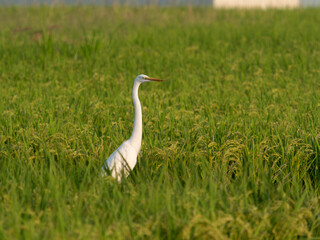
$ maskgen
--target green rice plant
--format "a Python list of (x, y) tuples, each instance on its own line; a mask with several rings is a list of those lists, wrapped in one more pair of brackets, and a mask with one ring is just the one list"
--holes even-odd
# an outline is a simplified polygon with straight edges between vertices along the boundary
[[(263, 10), (222, 10), (186, 7), (173, 8), (104, 6), (31, 6), (27, 7), (0, 7), (0, 239), (304, 239), (320, 237), (319, 170), (319, 144), (320, 124), (319, 105), (320, 50), (319, 9)], [(112, 151), (131, 135), (134, 113), (131, 96), (133, 80), (140, 72), (167, 80), (164, 84), (142, 86), (139, 92), (143, 113), (143, 135), (142, 148), (136, 167), (120, 185), (111, 177), (100, 178), (100, 168)]]

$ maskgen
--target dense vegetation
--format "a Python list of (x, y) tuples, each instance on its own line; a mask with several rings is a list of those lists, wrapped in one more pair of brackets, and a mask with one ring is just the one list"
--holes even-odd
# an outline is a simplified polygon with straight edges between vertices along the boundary
[[(0, 239), (236, 239), (283, 239), (320, 237), (319, 169), (320, 159), (320, 9), (250, 11), (185, 8), (61, 7), (0, 7)], [(143, 105), (144, 129), (142, 149), (136, 168), (128, 178), (120, 185), (110, 177), (99, 178), (100, 168), (109, 154), (131, 134), (133, 122), (133, 109), (131, 93), (134, 78), (141, 73), (168, 80), (163, 83), (144, 84), (140, 89), (140, 99)]]

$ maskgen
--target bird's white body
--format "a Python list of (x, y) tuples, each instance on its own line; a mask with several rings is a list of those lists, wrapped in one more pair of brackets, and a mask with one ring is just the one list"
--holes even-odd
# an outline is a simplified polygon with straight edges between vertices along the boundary
[[(106, 163), (103, 168), (105, 167), (106, 167), (111, 170), (112, 177), (116, 178), (120, 182), (123, 175), (126, 177), (128, 176), (130, 172), (135, 166), (137, 162), (137, 157), (139, 153), (130, 143), (128, 139), (120, 145), (109, 157), (106, 162)], [(103, 169), (102, 176), (106, 175), (106, 171)]]
[(134, 82), (133, 88), (132, 95), (135, 111), (135, 115), (133, 131), (131, 136), (128, 140), (124, 142), (111, 154), (102, 168), (101, 176), (105, 176), (107, 174), (106, 169), (110, 169), (112, 177), (116, 178), (120, 182), (123, 175), (126, 177), (128, 176), (130, 172), (135, 166), (137, 162), (137, 157), (140, 151), (141, 146), (142, 134), (142, 115), (141, 104), (138, 97), (138, 91), (140, 84), (145, 82), (156, 81), (163, 81), (163, 80), (151, 78), (145, 75), (139, 75)]

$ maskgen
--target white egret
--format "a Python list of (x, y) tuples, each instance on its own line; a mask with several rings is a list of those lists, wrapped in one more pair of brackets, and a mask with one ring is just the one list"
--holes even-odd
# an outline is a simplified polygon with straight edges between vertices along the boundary
[(135, 166), (137, 162), (137, 157), (140, 151), (141, 146), (142, 134), (142, 111), (140, 102), (138, 96), (138, 91), (140, 84), (145, 82), (156, 81), (165, 81), (163, 80), (149, 77), (143, 74), (137, 76), (134, 82), (133, 86), (132, 95), (135, 112), (133, 131), (131, 136), (128, 140), (124, 142), (111, 154), (102, 168), (101, 176), (105, 176), (107, 173), (107, 169), (109, 169), (111, 173), (112, 177), (116, 178), (120, 183), (123, 173), (127, 177), (131, 171)]

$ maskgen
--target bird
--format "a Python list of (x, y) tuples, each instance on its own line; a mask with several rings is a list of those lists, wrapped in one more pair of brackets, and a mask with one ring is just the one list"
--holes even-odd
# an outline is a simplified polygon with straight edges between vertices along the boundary
[(140, 74), (135, 78), (133, 86), (132, 95), (133, 102), (135, 111), (134, 122), (132, 134), (130, 138), (122, 143), (109, 157), (104, 164), (101, 169), (101, 176), (103, 177), (109, 174), (114, 178), (121, 182), (123, 177), (127, 177), (134, 168), (137, 162), (137, 157), (139, 153), (141, 148), (142, 134), (142, 113), (141, 104), (138, 95), (138, 91), (139, 87), (142, 83), (154, 81), (157, 82), (161, 82), (165, 80), (150, 77), (144, 74)]

